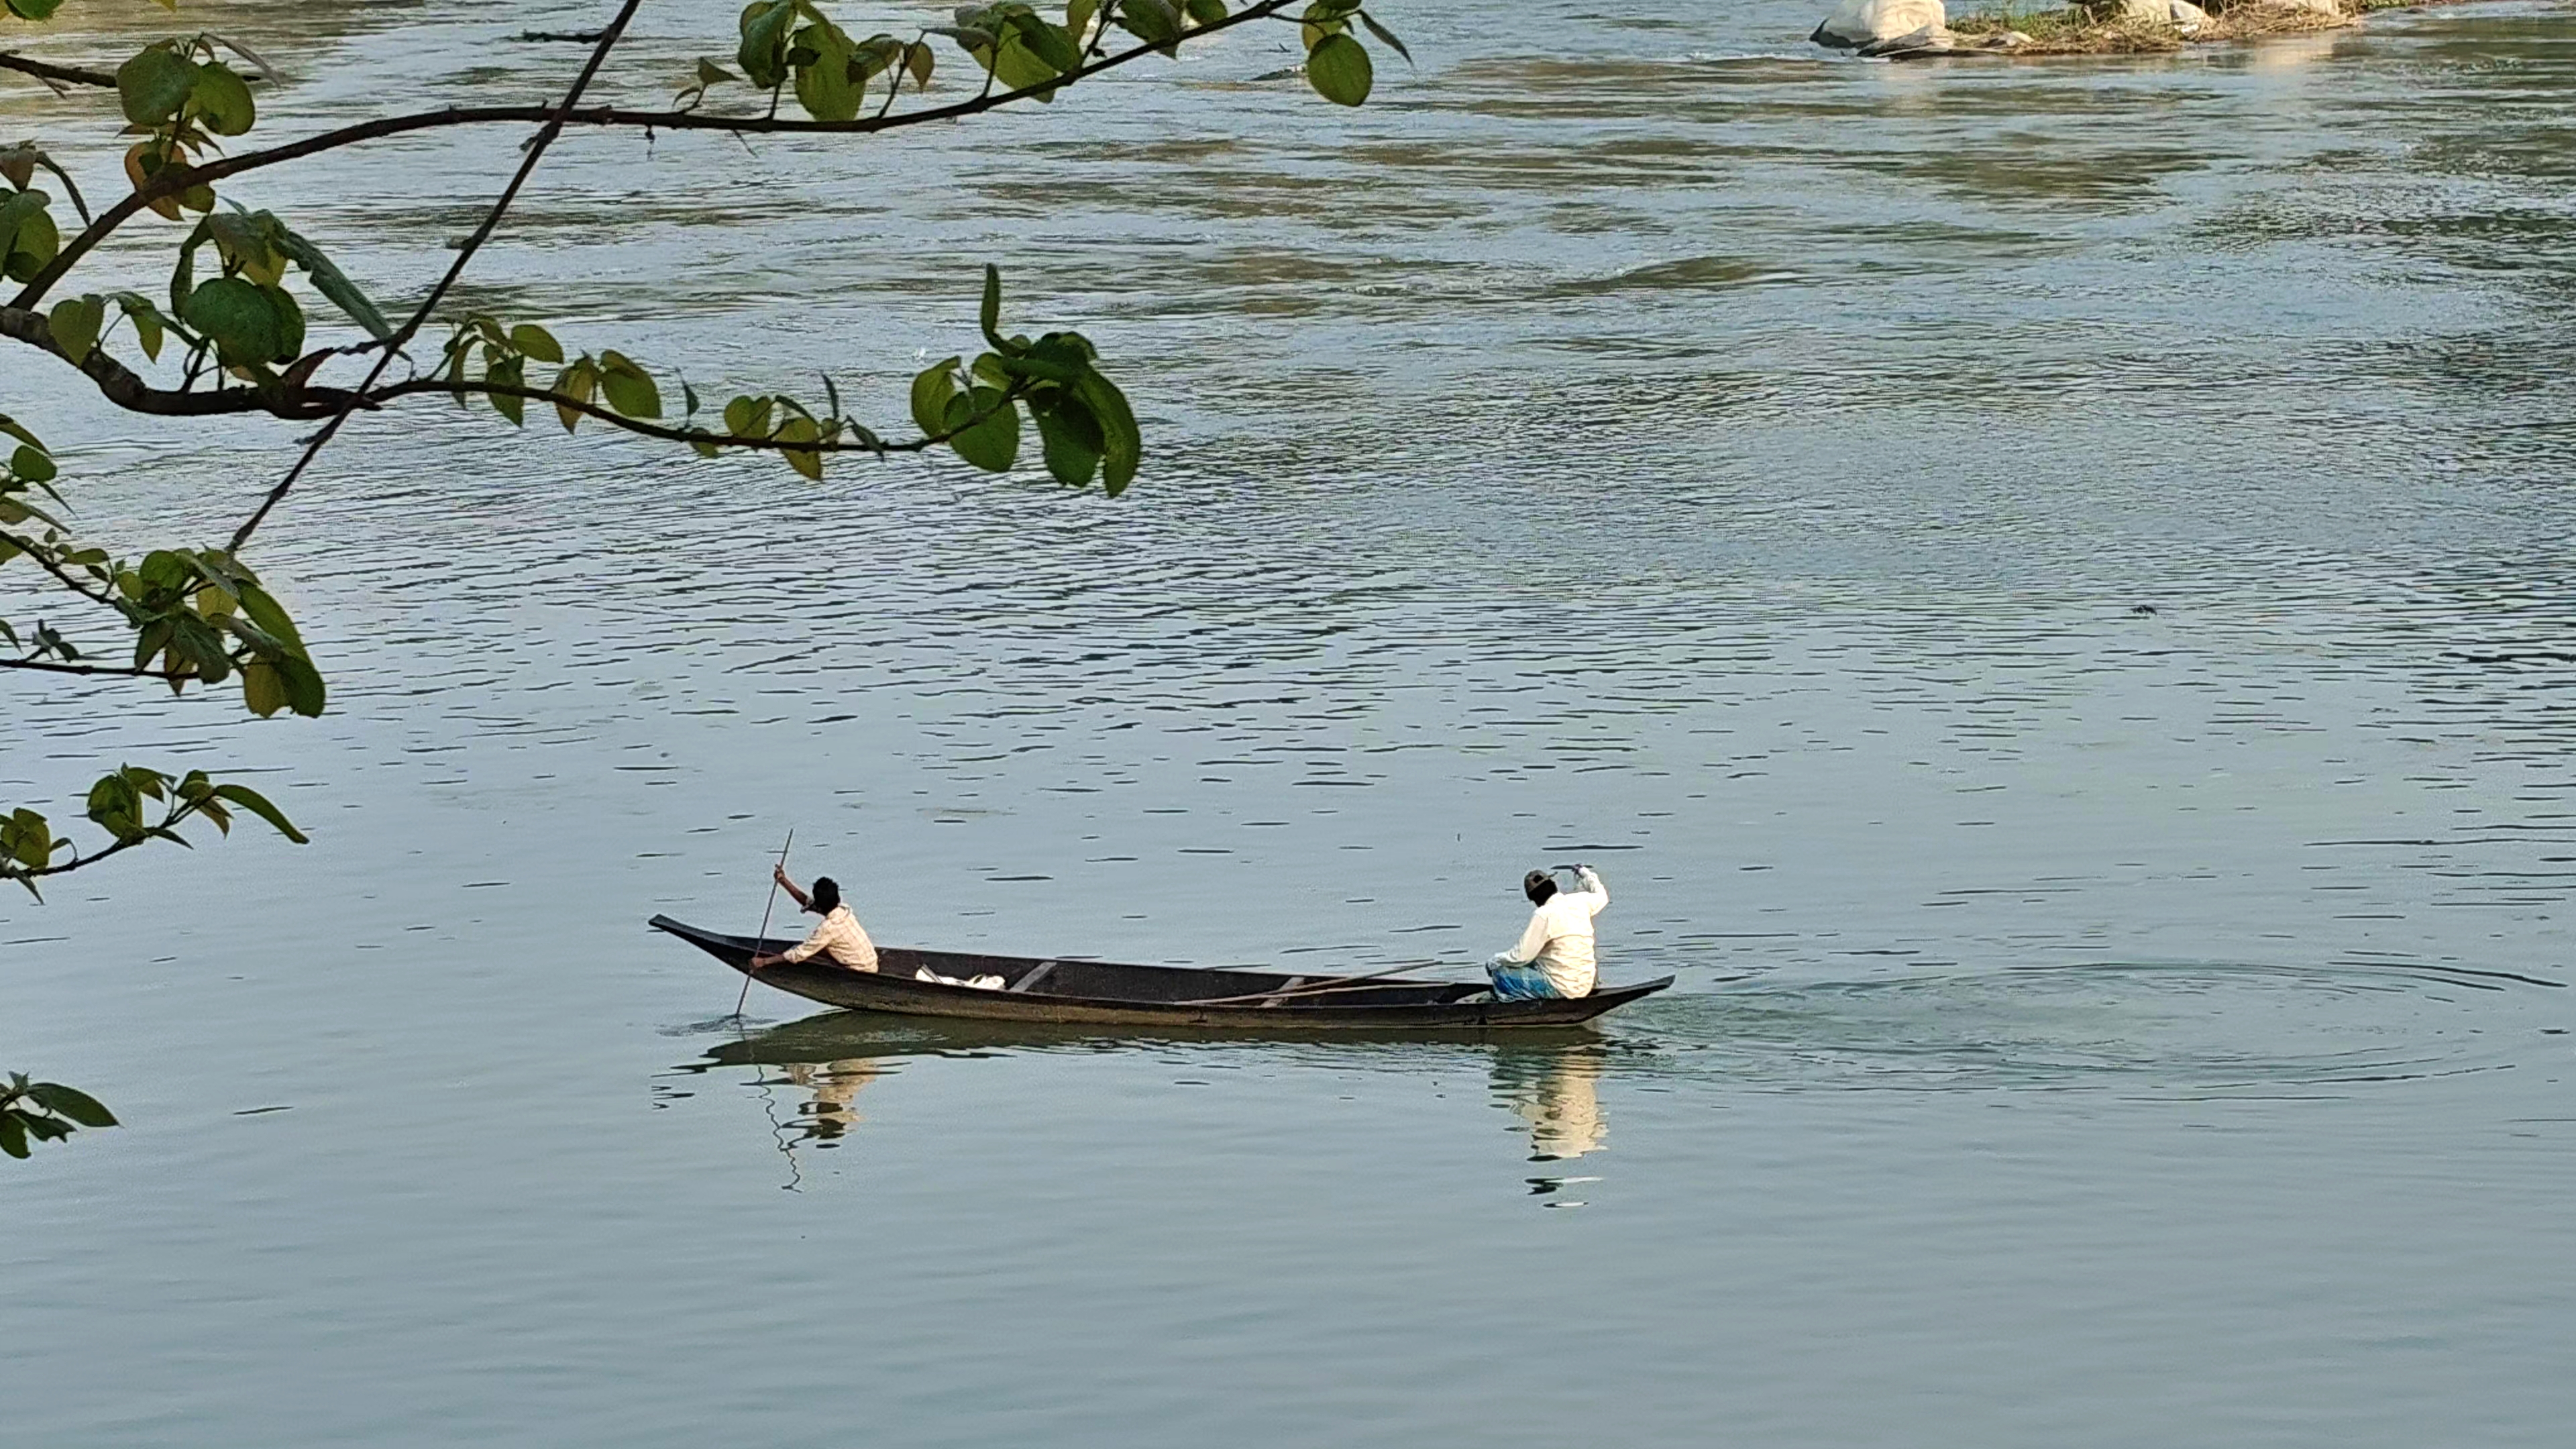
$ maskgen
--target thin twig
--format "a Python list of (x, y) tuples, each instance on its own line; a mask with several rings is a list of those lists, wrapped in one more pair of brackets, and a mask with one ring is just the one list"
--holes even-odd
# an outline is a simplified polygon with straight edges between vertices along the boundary
[(67, 588), (87, 599), (123, 612), (116, 599), (101, 583), (74, 575), (56, 561), (46, 547), (21, 536), (0, 532), (0, 538), (18, 549)]
[(62, 863), (33, 867), (11, 864), (0, 866), (0, 879), (23, 881), (69, 873), (100, 862), (174, 830), (179, 823), (202, 812), (202, 802), (189, 802), (171, 809), (156, 827), (122, 839), (96, 852), (81, 854), (76, 849), (72, 858)]
[[(373, 387), (405, 343), (421, 328), (503, 217), (555, 138), (561, 134), (565, 115), (571, 111), (625, 31), (642, 0), (625, 0), (553, 115), (534, 139), (518, 170), (474, 233), (468, 238), (444, 276), (406, 322), (387, 342), (357, 393), (362, 395)], [(238, 553), (275, 506), (285, 497), (321, 450), (334, 437), (357, 406), (355, 396), (319, 430), (293, 466), (231, 537), (227, 550)]]

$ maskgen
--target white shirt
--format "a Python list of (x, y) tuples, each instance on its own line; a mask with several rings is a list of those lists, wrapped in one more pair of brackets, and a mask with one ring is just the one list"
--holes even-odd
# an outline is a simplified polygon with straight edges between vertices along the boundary
[(1535, 963), (1561, 997), (1581, 997), (1591, 994), (1597, 979), (1592, 918), (1610, 902), (1606, 887), (1597, 873), (1586, 867), (1577, 869), (1581, 889), (1572, 893), (1560, 891), (1536, 908), (1518, 944), (1493, 958), (1500, 964)]
[(859, 971), (874, 972), (878, 970), (878, 957), (872, 942), (846, 905), (837, 905), (816, 927), (803, 943), (781, 954), (786, 962), (801, 963), (821, 952), (835, 964)]

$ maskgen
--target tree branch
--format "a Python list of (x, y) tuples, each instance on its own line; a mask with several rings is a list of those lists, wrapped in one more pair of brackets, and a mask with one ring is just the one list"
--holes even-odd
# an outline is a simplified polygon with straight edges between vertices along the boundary
[[(263, 412), (291, 420), (314, 420), (331, 416), (337, 409), (364, 401), (343, 389), (291, 385), (282, 380), (269, 386), (224, 388), (203, 392), (156, 388), (101, 348), (96, 348), (78, 367), (108, 400), (129, 411), (149, 415), (183, 417)], [(0, 335), (26, 342), (68, 362), (54, 342), (44, 313), (12, 306), (0, 306)]]
[[(711, 442), (730, 448), (823, 452), (918, 453), (947, 441), (954, 431), (903, 441), (797, 443), (672, 426), (624, 416), (599, 403), (582, 401), (552, 389), (479, 380), (416, 378), (367, 391), (293, 384), (283, 380), (264, 387), (229, 387), (200, 392), (157, 388), (99, 349), (80, 368), (106, 398), (129, 411), (153, 416), (192, 417), (261, 413), (291, 421), (324, 421), (352, 409), (376, 410), (399, 399), (426, 394), (504, 396), (563, 407), (637, 435), (675, 442)], [(31, 343), (60, 358), (41, 313), (0, 306), (0, 334)], [(996, 410), (989, 408), (968, 421), (970, 427)]]
[(199, 677), (193, 674), (183, 675), (137, 666), (91, 665), (20, 658), (16, 659), (0, 659), (0, 669), (15, 669), (74, 675), (146, 678), (176, 683), (195, 682)]
[[(504, 396), (561, 406), (640, 436), (682, 443), (708, 442), (722, 447), (797, 452), (919, 453), (948, 440), (958, 430), (904, 441), (828, 441), (796, 442), (683, 428), (624, 416), (596, 402), (586, 402), (542, 388), (477, 380), (455, 381), (422, 377), (370, 393), (365, 400), (371, 407), (405, 396), (428, 393)], [(964, 426), (972, 427), (1009, 404), (1012, 396), (973, 415)]]
[(400, 350), (420, 329), (497, 226), (553, 142), (562, 132), (565, 116), (571, 112), (624, 33), (643, 0), (625, 0), (553, 114), (529, 146), (519, 168), (474, 233), (470, 235), (443, 277), (400, 329), (387, 339), (363, 382), (314, 437), (291, 468), (232, 535), (226, 550), (238, 554), (267, 516), (290, 491), (324, 446), (334, 438), (357, 406), (358, 398), (374, 387)]
[[(958, 119), (1060, 90), (1080, 80), (1135, 61), (1162, 48), (1144, 44), (1102, 58), (1046, 82), (920, 111), (839, 122), (758, 117), (713, 116), (693, 111), (643, 111), (611, 107), (486, 106), (449, 108), (358, 123), (278, 146), (195, 165), (168, 169), (111, 207), (61, 249), (53, 262), (28, 281), (10, 305), (30, 308), (97, 243), (155, 200), (246, 172), (363, 142), (429, 129), (476, 124), (529, 123), (651, 130), (698, 130), (767, 134), (866, 134), (936, 121)], [(1183, 34), (1184, 42), (1272, 16), (1302, 0), (1258, 0), (1231, 15)]]
[(47, 63), (13, 53), (0, 52), (0, 69), (27, 74), (57, 87), (72, 84), (114, 89), (118, 82), (113, 74)]

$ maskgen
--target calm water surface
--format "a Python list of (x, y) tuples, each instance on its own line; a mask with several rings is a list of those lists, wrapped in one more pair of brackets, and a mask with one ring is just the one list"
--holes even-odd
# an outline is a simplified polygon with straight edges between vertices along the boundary
[[(2576, 873), (2568, 465), (2576, 455), (2576, 15), (2524, 5), (2384, 17), (2363, 31), (2139, 63), (1899, 68), (1825, 59), (1800, 42), (1821, 6), (1387, 0), (1421, 63), (1345, 114), (1282, 82), (1284, 28), (1106, 83), (1037, 114), (850, 144), (574, 138), (474, 273), (470, 299), (729, 391), (835, 377), (891, 423), (910, 370), (970, 343), (979, 264), (1002, 262), (1022, 325), (1083, 325), (1146, 414), (1151, 472), (1118, 504), (934, 462), (847, 467), (816, 488), (777, 468), (418, 408), (359, 422), (257, 547), (334, 673), (335, 711), (294, 725), (120, 691), (15, 682), (2, 766), (12, 798), (63, 799), (112, 759), (253, 767), (315, 834), (309, 850), (256, 838), (74, 879), (0, 923), (0, 1060), (93, 1087), (129, 1120), (0, 1177), (6, 1440), (31, 1445), (835, 1444), (2550, 1445), (2576, 1415), (2569, 886)], [(1157, 1040), (957, 1031), (824, 1014), (762, 992), (736, 1027), (732, 977), (640, 924), (653, 911), (748, 930), (787, 826), (798, 872), (838, 875), (879, 940), (1190, 963), (1465, 964), (1511, 939), (1521, 869), (1584, 857), (1608, 875), (1607, 973), (1683, 983), (1597, 1032), (1522, 1042)], [(552, 91), (576, 54), (497, 38), (597, 7), (231, 5), (222, 22), (301, 63), (265, 122), (283, 135), (387, 107)], [(286, 425), (179, 431), (110, 413), (19, 356), (6, 407), (50, 421), (84, 525), (125, 545), (215, 536), (287, 459)], [(238, 192), (291, 215), (388, 301), (418, 295), (520, 139), (503, 133), (384, 145)], [(725, 23), (657, 6), (621, 86), (649, 98)], [(8, 121), (111, 175), (71, 107), (9, 88)], [(167, 265), (139, 244), (107, 267), (149, 290)]]

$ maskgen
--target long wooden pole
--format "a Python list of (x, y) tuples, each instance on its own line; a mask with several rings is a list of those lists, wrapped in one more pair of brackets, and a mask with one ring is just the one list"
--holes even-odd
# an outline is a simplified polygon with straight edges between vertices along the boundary
[[(1325, 978), (1299, 986), (1218, 998), (1195, 999), (1172, 1003), (1178, 1005), (1216, 1005), (1324, 994), (1353, 989), (1410, 971), (1442, 968), (1439, 962), (1412, 962), (1361, 975)], [(1416, 982), (1406, 981), (1391, 984), (1402, 986), (1419, 985), (1431, 986), (1465, 984), (1439, 981)]]
[[(766, 933), (778, 889), (777, 880), (774, 874), (759, 931), (755, 938), (752, 956), (756, 959), (766, 942)], [(747, 999), (748, 987), (757, 968), (747, 961), (735, 1018), (741, 1018)], [(792, 846), (793, 829), (791, 825), (779, 856), (777, 868), (781, 872)]]

